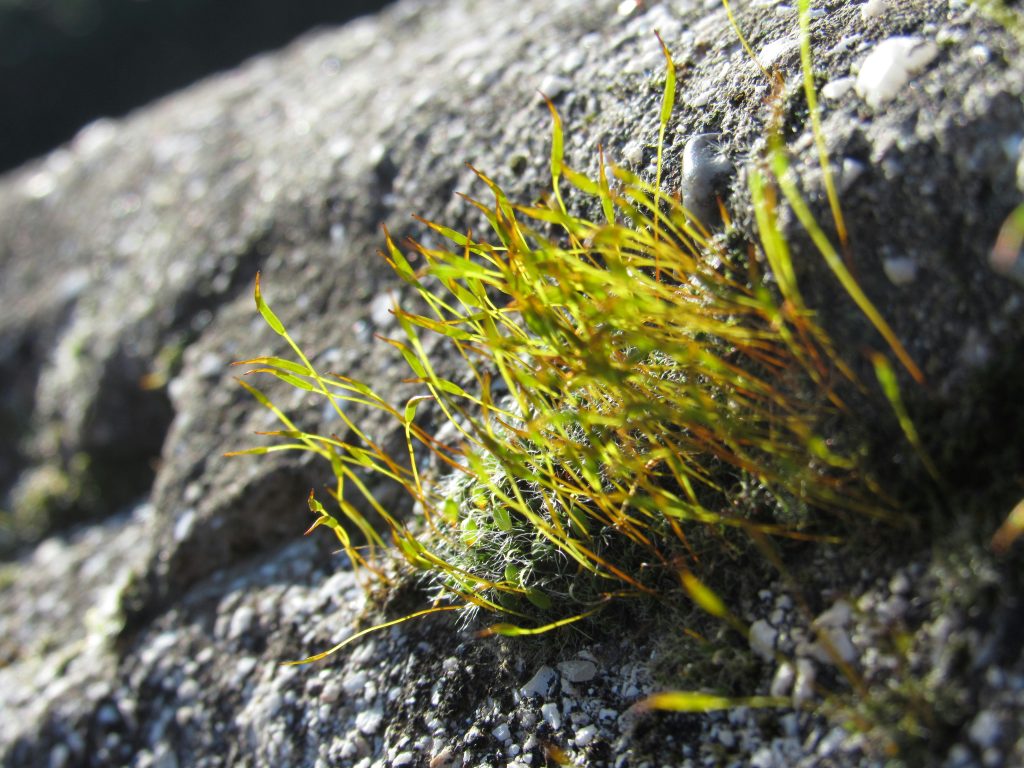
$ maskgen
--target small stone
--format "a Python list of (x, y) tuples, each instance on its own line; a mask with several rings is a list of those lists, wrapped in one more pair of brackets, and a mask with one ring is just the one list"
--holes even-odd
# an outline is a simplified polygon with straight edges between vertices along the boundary
[(962, 744), (956, 744), (950, 750), (943, 768), (967, 768), (973, 764), (973, 757), (970, 749)]
[(775, 642), (778, 632), (767, 621), (760, 619), (751, 624), (749, 635), (749, 642), (751, 650), (766, 661), (774, 659)]
[(700, 108), (708, 105), (715, 96), (715, 91), (712, 89), (707, 89), (696, 94), (689, 98), (688, 101), (689, 106), (695, 108)]
[(821, 641), (814, 643), (808, 647), (807, 654), (823, 664), (833, 664), (837, 663), (836, 654), (842, 662), (850, 663), (856, 658), (857, 652), (847, 632), (840, 628), (824, 628), (821, 633), (827, 638), (827, 642)]
[(750, 768), (776, 768), (776, 764), (774, 756), (769, 746), (764, 746), (759, 749), (751, 756), (749, 764)]
[(70, 764), (71, 756), (70, 749), (64, 744), (58, 744), (50, 751), (49, 758), (49, 768), (65, 768)]
[(121, 716), (117, 709), (114, 705), (108, 703), (100, 707), (96, 715), (98, 723), (103, 727), (108, 728), (112, 727), (120, 722)]
[(545, 704), (541, 708), (541, 715), (544, 721), (554, 730), (560, 729), (561, 725), (561, 714), (557, 704), (550, 702)]
[(643, 147), (639, 142), (631, 141), (623, 148), (622, 153), (623, 158), (627, 164), (633, 167), (639, 166), (643, 160)]
[(582, 659), (576, 659), (570, 661), (562, 662), (557, 665), (559, 671), (563, 679), (571, 683), (581, 683), (590, 681), (595, 677), (597, 669), (595, 664), (591, 661)]
[(348, 674), (342, 681), (341, 686), (345, 693), (350, 696), (357, 696), (363, 692), (367, 681), (367, 672), (360, 670)]
[(793, 697), (794, 705), (799, 707), (813, 698), (814, 694), (814, 688), (816, 677), (816, 669), (814, 665), (810, 660), (801, 658), (797, 660), (796, 669), (796, 678), (793, 693)]
[(383, 292), (376, 295), (369, 303), (369, 308), (371, 320), (376, 328), (381, 331), (390, 329), (398, 324), (394, 314), (394, 310), (397, 304), (396, 297), (392, 292)]
[(598, 733), (597, 727), (593, 725), (589, 725), (579, 729), (576, 733), (574, 741), (577, 746), (584, 747), (593, 742)]
[(557, 673), (546, 664), (538, 669), (531, 679), (519, 689), (524, 697), (530, 697), (534, 696), (545, 697), (550, 694), (553, 685), (557, 677)]
[(383, 712), (378, 708), (374, 708), (362, 711), (357, 714), (355, 723), (358, 730), (365, 735), (372, 735), (377, 732), (383, 720)]
[(970, 47), (969, 54), (977, 65), (982, 66), (988, 64), (992, 56), (990, 49), (980, 43)]
[(783, 38), (772, 42), (763, 47), (761, 51), (757, 56), (757, 60), (760, 65), (766, 69), (774, 66), (789, 53), (795, 51), (799, 48), (799, 40), (796, 38)]
[(925, 69), (938, 55), (939, 49), (933, 42), (910, 36), (895, 36), (880, 42), (871, 52), (862, 64), (855, 83), (855, 90), (870, 107), (878, 109), (896, 97), (913, 77)]
[(415, 755), (409, 751), (403, 751), (394, 757), (391, 763), (392, 768), (399, 768), (403, 766), (409, 766), (415, 764)]
[(336, 702), (341, 696), (343, 688), (343, 684), (332, 678), (325, 684), (320, 695), (320, 700), (328, 704)]
[(839, 628), (849, 626), (852, 616), (852, 609), (849, 603), (845, 600), (838, 600), (828, 609), (815, 618), (812, 625), (819, 628)]
[(503, 722), (492, 730), (492, 736), (497, 740), (506, 743), (511, 740), (511, 734), (509, 726)]
[(981, 749), (989, 749), (997, 746), (1002, 739), (1002, 724), (997, 714), (989, 710), (983, 710), (974, 719), (969, 728), (968, 734), (971, 741)]
[(882, 264), (883, 270), (886, 276), (893, 285), (900, 286), (907, 285), (914, 282), (917, 276), (918, 266), (915, 260), (909, 257), (891, 257), (883, 260)]
[(847, 735), (845, 731), (841, 728), (833, 728), (818, 744), (816, 751), (819, 757), (828, 757), (836, 753), (841, 746)]
[(246, 656), (237, 660), (235, 667), (235, 677), (233, 681), (235, 687), (241, 687), (246, 683), (248, 678), (255, 668), (257, 664), (257, 660), (253, 657)]
[(538, 91), (549, 99), (554, 101), (572, 88), (572, 82), (566, 78), (559, 75), (548, 75), (543, 79), (538, 87)]
[(861, 16), (862, 20), (867, 21), (881, 16), (887, 9), (887, 0), (868, 0), (861, 7)]
[(898, 573), (890, 580), (889, 587), (891, 593), (905, 597), (911, 593), (911, 584), (909, 579), (905, 573)]
[(821, 94), (823, 98), (833, 101), (839, 100), (853, 89), (855, 85), (856, 79), (852, 77), (841, 77), (826, 83), (821, 89)]
[(893, 595), (890, 599), (879, 603), (877, 607), (877, 615), (884, 621), (888, 623), (896, 623), (903, 620), (909, 607), (907, 600), (901, 596), (897, 595)]
[(792, 665), (788, 662), (783, 662), (777, 669), (773, 678), (770, 689), (770, 694), (775, 697), (780, 697), (788, 695), (792, 691), (796, 673)]

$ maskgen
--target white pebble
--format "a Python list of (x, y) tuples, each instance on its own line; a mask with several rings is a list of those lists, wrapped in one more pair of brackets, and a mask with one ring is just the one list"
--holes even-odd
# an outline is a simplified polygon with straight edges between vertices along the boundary
[(525, 698), (535, 696), (545, 697), (550, 693), (557, 676), (556, 670), (544, 665), (535, 673), (531, 679), (519, 689)]
[(772, 42), (766, 45), (757, 56), (757, 60), (760, 65), (765, 68), (769, 68), (773, 66), (789, 53), (799, 48), (799, 40), (796, 38), (784, 38)]
[(383, 720), (383, 712), (378, 708), (365, 710), (357, 714), (355, 723), (358, 730), (365, 735), (372, 735), (377, 732)]
[(503, 723), (499, 725), (492, 730), (492, 734), (496, 740), (506, 743), (511, 740), (511, 734), (509, 726)]
[(239, 686), (243, 685), (256, 666), (258, 662), (254, 657), (240, 657), (236, 663), (236, 684)]
[(760, 619), (751, 624), (749, 635), (749, 642), (751, 650), (756, 654), (767, 661), (774, 658), (774, 647), (777, 634), (777, 630), (770, 625), (767, 621)]
[(631, 141), (622, 149), (623, 158), (628, 165), (635, 167), (640, 165), (643, 160), (643, 147), (639, 142)]
[(541, 707), (541, 715), (545, 722), (554, 730), (560, 729), (561, 725), (561, 714), (557, 704), (549, 702), (545, 704)]
[(593, 742), (598, 732), (597, 728), (593, 725), (589, 725), (577, 730), (575, 738), (575, 744), (580, 747), (584, 747)]
[(906, 36), (895, 36), (880, 42), (871, 52), (862, 64), (856, 80), (855, 89), (868, 105), (877, 109), (896, 97), (913, 77), (925, 69), (938, 55), (939, 49), (933, 42)]
[(396, 303), (394, 294), (383, 292), (378, 294), (370, 301), (369, 306), (371, 320), (378, 329), (382, 330), (386, 330), (397, 324), (393, 311)]
[(861, 16), (864, 22), (881, 16), (887, 9), (887, 4), (886, 0), (867, 0), (867, 2), (861, 6)]
[(968, 734), (971, 741), (983, 750), (997, 746), (1002, 737), (1002, 725), (998, 716), (990, 710), (984, 710), (977, 715), (971, 724)]
[(770, 694), (775, 697), (781, 697), (789, 694), (793, 687), (795, 676), (795, 671), (792, 665), (787, 662), (783, 662), (777, 669), (773, 678), (770, 689)]
[(822, 641), (814, 643), (807, 648), (807, 653), (815, 659), (824, 664), (836, 664), (835, 654), (843, 661), (848, 663), (853, 661), (857, 655), (856, 650), (846, 631), (840, 628), (829, 627), (822, 630), (824, 637)]
[(848, 626), (852, 617), (852, 609), (849, 603), (845, 600), (838, 600), (832, 606), (817, 617), (813, 622), (814, 627), (843, 627)]
[(715, 90), (709, 89), (698, 93), (689, 99), (688, 102), (689, 106), (696, 108), (707, 106), (715, 95)]
[(794, 705), (799, 707), (810, 700), (814, 694), (814, 688), (816, 677), (816, 670), (813, 662), (807, 659), (798, 659), (796, 678), (793, 694)]
[(777, 765), (771, 750), (770, 746), (764, 746), (760, 748), (751, 756), (749, 764), (752, 768), (776, 768)]
[(882, 264), (883, 272), (892, 284), (898, 286), (908, 285), (916, 279), (918, 268), (916, 261), (909, 257), (891, 257), (883, 260)]
[(909, 578), (903, 573), (898, 573), (890, 579), (889, 586), (890, 592), (897, 595), (906, 596), (911, 593), (912, 586)]
[(566, 78), (559, 75), (548, 75), (543, 79), (538, 87), (539, 92), (549, 99), (554, 100), (572, 88), (572, 82)]
[(350, 696), (355, 696), (363, 692), (367, 681), (367, 672), (360, 670), (349, 673), (344, 679), (341, 685), (346, 694)]
[(835, 79), (827, 83), (822, 87), (821, 92), (822, 97), (832, 101), (839, 100), (853, 89), (856, 81), (855, 78), (847, 76)]
[(343, 689), (343, 684), (339, 684), (337, 680), (330, 680), (324, 686), (320, 696), (320, 700), (328, 704), (336, 702), (341, 697), (341, 693)]

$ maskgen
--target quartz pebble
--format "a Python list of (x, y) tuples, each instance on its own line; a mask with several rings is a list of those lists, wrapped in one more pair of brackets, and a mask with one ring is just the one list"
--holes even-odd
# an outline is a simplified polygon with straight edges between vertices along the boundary
[(822, 87), (821, 92), (822, 97), (828, 100), (833, 101), (839, 100), (853, 89), (856, 81), (854, 77), (841, 77), (827, 83)]
[(795, 705), (799, 706), (810, 700), (814, 694), (814, 686), (816, 678), (816, 670), (813, 662), (807, 659), (797, 659), (796, 679), (793, 694), (793, 700)]
[(549, 702), (545, 704), (541, 707), (541, 715), (543, 719), (552, 729), (557, 730), (561, 727), (561, 714), (557, 704)]
[(537, 696), (543, 697), (549, 694), (557, 677), (557, 673), (551, 667), (544, 665), (538, 669), (531, 679), (520, 688), (522, 695), (526, 697)]
[(878, 17), (885, 13), (887, 9), (887, 4), (886, 0), (868, 0), (861, 7), (861, 16), (863, 20), (867, 21)]
[(915, 260), (909, 257), (892, 257), (883, 260), (882, 267), (886, 276), (893, 285), (900, 286), (910, 284), (916, 279), (917, 273), (917, 264)]
[(365, 710), (357, 714), (355, 721), (357, 729), (362, 733), (366, 735), (372, 735), (377, 732), (383, 720), (383, 712), (379, 709), (375, 708), (373, 709)]
[(581, 728), (576, 732), (575, 740), (575, 744), (580, 747), (583, 747), (588, 745), (594, 740), (598, 733), (597, 728), (593, 725), (588, 725)]
[(767, 621), (760, 619), (751, 624), (749, 635), (749, 643), (752, 651), (765, 660), (771, 660), (774, 656), (775, 646), (775, 642), (778, 632)]
[(777, 668), (771, 684), (770, 692), (772, 696), (779, 697), (789, 694), (793, 687), (795, 676), (795, 671), (792, 665), (788, 662), (784, 662)]
[(938, 48), (933, 42), (910, 36), (895, 36), (880, 42), (871, 52), (863, 63), (856, 79), (855, 90), (868, 105), (875, 109), (882, 107), (901, 93), (913, 77), (925, 69), (938, 56)]

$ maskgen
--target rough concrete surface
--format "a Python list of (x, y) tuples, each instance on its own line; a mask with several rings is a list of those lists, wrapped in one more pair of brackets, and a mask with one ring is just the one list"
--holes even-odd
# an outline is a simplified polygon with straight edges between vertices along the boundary
[[(804, 607), (781, 575), (732, 600), (752, 629), (750, 647), (727, 638), (703, 666), (678, 649), (678, 627), (626, 618), (540, 641), (482, 640), (440, 615), (371, 635), (315, 667), (283, 667), (278, 662), (320, 651), (363, 626), (422, 607), (412, 596), (365, 592), (325, 536), (303, 539), (308, 489), (328, 483), (328, 468), (292, 454), (225, 459), (224, 452), (257, 444), (274, 420), (234, 382), (230, 362), (285, 350), (254, 310), (251, 291), (257, 269), (276, 312), (321, 367), (360, 377), (397, 402), (403, 394), (400, 358), (373, 336), (394, 330), (387, 306), (399, 285), (379, 256), (382, 223), (397, 237), (424, 234), (413, 213), (463, 229), (481, 223), (454, 191), (481, 193), (467, 162), (487, 172), (516, 200), (530, 200), (546, 187), (550, 119), (538, 90), (552, 98), (564, 119), (569, 164), (594, 171), (599, 145), (612, 160), (649, 175), (655, 154), (664, 66), (657, 29), (680, 67), (676, 109), (667, 135), (666, 186), (679, 188), (690, 137), (714, 132), (734, 173), (714, 180), (738, 231), (753, 231), (746, 174), (764, 151), (771, 84), (743, 49), (718, 0), (670, 2), (407, 0), (377, 16), (318, 33), (121, 119), (94, 123), (64, 148), (0, 179), (0, 485), (5, 561), (0, 577), (0, 757), (10, 766), (279, 766), (606, 765), (1010, 765), (1024, 763), (1021, 552), (993, 555), (988, 538), (1023, 493), (1024, 286), (991, 267), (989, 251), (1023, 188), (1024, 58), (1014, 35), (964, 0), (815, 2), (811, 27), (824, 130), (850, 232), (855, 274), (927, 375), (925, 388), (904, 382), (907, 399), (948, 485), (932, 490), (889, 427), (874, 440), (882, 474), (899, 479), (930, 534), (806, 555), (821, 573)], [(786, 3), (735, 1), (736, 18), (763, 66), (782, 73), (785, 136), (803, 192), (823, 221), (827, 208), (800, 82), (797, 14)], [(794, 233), (795, 258), (806, 298), (855, 365), (867, 370), (863, 348), (883, 345), (810, 248)], [(636, 704), (664, 684), (715, 690), (723, 665), (735, 665), (754, 694), (785, 696), (794, 706), (674, 716), (643, 711)], [(260, 382), (284, 410), (327, 433), (340, 427), (306, 394)], [(854, 694), (818, 641), (823, 630), (863, 684)], [(371, 416), (366, 429), (378, 440), (403, 444)]]

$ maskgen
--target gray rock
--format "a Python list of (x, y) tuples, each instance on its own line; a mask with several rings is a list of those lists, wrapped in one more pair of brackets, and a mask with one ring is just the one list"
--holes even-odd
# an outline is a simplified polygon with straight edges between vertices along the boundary
[[(0, 578), (0, 702), (0, 762), (12, 765), (336, 765), (423, 753), (441, 764), (482, 765), (505, 754), (505, 727), (522, 751), (515, 760), (538, 766), (554, 737), (577, 763), (714, 764), (723, 744), (690, 737), (692, 725), (708, 735), (717, 715), (688, 715), (684, 745), (674, 716), (650, 716), (639, 702), (681, 655), (679, 625), (624, 625), (587, 641), (602, 665), (565, 709), (540, 697), (514, 695), (528, 673), (578, 653), (571, 632), (552, 644), (478, 640), (440, 615), (378, 633), (313, 668), (279, 664), (329, 647), (381, 617), (327, 536), (299, 539), (310, 519), (305, 495), (331, 482), (327, 470), (303, 455), (225, 459), (223, 453), (259, 443), (274, 421), (233, 382), (228, 362), (287, 350), (255, 313), (250, 292), (258, 268), (266, 295), (295, 338), (325, 367), (366, 379), (397, 404), (410, 394), (395, 351), (371, 338), (392, 322), (385, 301), (409, 301), (376, 252), (382, 222), (398, 237), (424, 234), (410, 213), (481, 231), (482, 219), (451, 192), (483, 193), (464, 163), (487, 171), (516, 200), (530, 200), (545, 188), (550, 120), (534, 89), (547, 78), (557, 86), (570, 166), (595, 172), (598, 144), (644, 173), (656, 143), (662, 69), (658, 29), (684, 71), (666, 150), (665, 185), (680, 190), (688, 138), (715, 133), (736, 174), (719, 167), (709, 185), (731, 213), (734, 236), (755, 231), (745, 179), (764, 146), (766, 83), (716, 3), (523, 2), (513, 12), (499, 0), (409, 0), (376, 17), (314, 35), (119, 120), (95, 123), (58, 152), (0, 179), (0, 485), (8, 561)], [(862, 16), (856, 3), (829, 3), (812, 23), (822, 83), (853, 77), (867, 50), (897, 35), (944, 42), (880, 110), (842, 93), (822, 104), (823, 125), (851, 235), (846, 259), (927, 376), (926, 389), (905, 382), (904, 396), (949, 482), (1000, 494), (979, 518), (1007, 507), (1021, 466), (1012, 436), (1024, 427), (1017, 383), (1024, 380), (1024, 300), (1016, 283), (989, 267), (989, 249), (1020, 196), (1024, 63), (1014, 38), (966, 4), (929, 0)], [(887, 623), (916, 628), (913, 673), (952, 692), (943, 702), (981, 702), (999, 728), (957, 709), (938, 744), (977, 745), (1007, 764), (1022, 763), (1017, 572), (981, 546), (950, 557), (889, 596), (890, 562), (872, 556), (821, 571), (830, 593), (854, 595), (849, 638), (881, 637)], [(785, 216), (804, 296), (866, 383), (873, 375), (859, 349), (884, 345)], [(829, 221), (792, 46), (768, 49), (785, 78), (783, 101), (793, 172), (820, 221)], [(735, 762), (813, 766), (815, 739), (796, 757), (773, 712), (734, 711)], [(912, 452), (892, 425), (867, 438), (879, 468), (937, 516)], [(737, 10), (758, 51), (795, 33), (792, 11), (754, 2)], [(342, 431), (344, 426), (301, 392), (261, 380), (273, 400), (311, 430)], [(819, 696), (814, 664), (803, 658), (776, 690), (803, 705)], [(376, 440), (400, 452), (404, 440), (381, 415), (353, 413)], [(827, 746), (837, 764), (869, 764), (873, 754), (845, 743)], [(892, 279), (892, 254), (914, 254), (914, 280)], [(832, 733), (840, 723), (808, 713), (803, 733)], [(409, 503), (385, 485), (374, 486), (382, 502), (401, 512)], [(886, 403), (867, 403), (872, 425), (891, 422)], [(863, 665), (870, 684), (894, 671), (880, 662)], [(763, 669), (761, 694), (771, 689), (771, 665), (752, 659), (751, 669)], [(952, 528), (993, 530), (987, 516)]]

